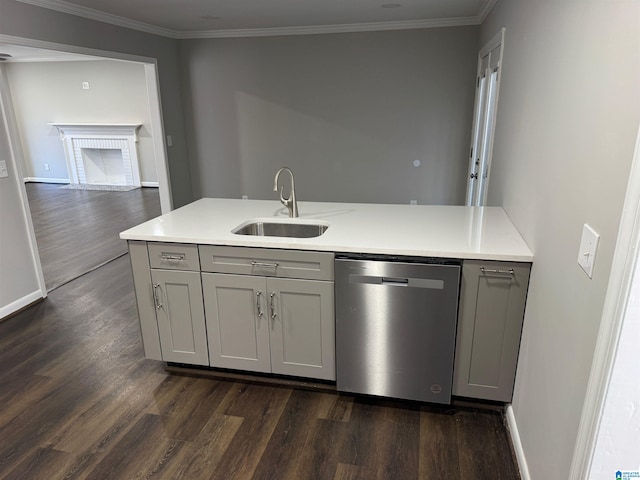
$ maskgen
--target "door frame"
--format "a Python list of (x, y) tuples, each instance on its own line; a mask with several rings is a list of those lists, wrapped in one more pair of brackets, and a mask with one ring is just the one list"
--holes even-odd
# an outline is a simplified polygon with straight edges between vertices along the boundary
[[(478, 54), (476, 89), (474, 104), (474, 109), (470, 150), (469, 166), (467, 171), (466, 206), (482, 206), (486, 203), (493, 151), (493, 147), (499, 99), (506, 28), (502, 27), (480, 50)], [(489, 133), (487, 141), (488, 145), (485, 163), (475, 168), (476, 159), (479, 153), (478, 148), (481, 143), (484, 150), (484, 143), (480, 141), (487, 127), (486, 121), (480, 125), (481, 120), (489, 113), (489, 109), (484, 108), (487, 103), (483, 102), (481, 111), (478, 104), (481, 100), (481, 91), (480, 78), (490, 71), (491, 63), (490, 58), (483, 72), (482, 67), (483, 60), (490, 52), (500, 46), (500, 52), (497, 64), (497, 75), (495, 89), (495, 100), (493, 104), (494, 113), (490, 119)], [(491, 92), (491, 74), (485, 75), (484, 97), (488, 103)], [(478, 193), (483, 193), (480, 199)], [(484, 188), (479, 187), (484, 184)], [(475, 179), (472, 175), (476, 175)]]
[(30, 294), (16, 305), (11, 306), (8, 311), (3, 311), (0, 315), (0, 319), (5, 317), (39, 299), (47, 297), (47, 291), (32, 219), (27, 197), (22, 166), (23, 153), (17, 130), (17, 123), (11, 97), (8, 88), (8, 82), (4, 65), (0, 65), (0, 115), (4, 120), (9, 147), (9, 161), (15, 174), (15, 180), (19, 194), (19, 204), (27, 228), (29, 248), (32, 259), (32, 264), (35, 271), (38, 289)]
[(637, 263), (640, 259), (640, 130), (639, 128), (627, 189), (604, 303), (603, 312), (593, 358), (591, 370), (581, 414), (569, 477), (570, 480), (581, 480), (589, 478), (603, 411), (614, 367), (623, 324), (634, 278), (634, 273)]
[[(139, 63), (144, 66), (145, 78), (150, 114), (150, 125), (155, 161), (161, 210), (162, 214), (167, 213), (173, 209), (168, 163), (161, 103), (157, 59), (153, 58), (50, 42), (26, 38), (0, 34), (0, 43), (5, 43), (77, 54), (113, 60), (121, 60)], [(19, 187), (20, 202), (24, 219), (27, 226), (32, 260), (38, 281), (39, 292), (42, 298), (48, 297), (28, 200), (23, 178), (24, 153), (21, 146), (13, 104), (5, 79), (0, 79), (0, 113), (4, 115), (11, 154), (9, 159), (16, 174)]]

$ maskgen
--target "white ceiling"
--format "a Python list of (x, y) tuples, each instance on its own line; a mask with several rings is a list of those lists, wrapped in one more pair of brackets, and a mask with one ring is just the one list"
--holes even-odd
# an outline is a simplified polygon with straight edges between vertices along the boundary
[(497, 0), (134, 0), (17, 0), (22, 2), (175, 38), (185, 38), (343, 32), (479, 24)]

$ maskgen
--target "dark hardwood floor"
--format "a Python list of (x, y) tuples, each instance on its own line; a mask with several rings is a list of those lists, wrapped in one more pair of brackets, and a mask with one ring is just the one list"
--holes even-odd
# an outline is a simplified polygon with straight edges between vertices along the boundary
[(53, 291), (48, 299), (0, 323), (0, 479), (40, 479), (256, 479), (399, 480), (410, 479), (519, 479), (512, 459), (503, 420), (499, 413), (366, 398), (280, 386), (166, 373), (162, 363), (143, 359), (132, 283), (127, 254)]
[(0, 479), (120, 479), (143, 478), (180, 479), (466, 479), (515, 479), (519, 477), (511, 456), (503, 420), (499, 413), (365, 398), (279, 386), (166, 373), (162, 363), (144, 359), (139, 334), (128, 256), (121, 257), (53, 291), (48, 298), (0, 324)]
[(49, 291), (110, 260), (126, 253), (126, 243), (117, 236), (122, 231), (161, 214), (158, 188), (141, 188), (126, 192), (120, 192), (60, 189), (61, 185), (38, 183), (27, 183), (26, 188), (46, 285)]

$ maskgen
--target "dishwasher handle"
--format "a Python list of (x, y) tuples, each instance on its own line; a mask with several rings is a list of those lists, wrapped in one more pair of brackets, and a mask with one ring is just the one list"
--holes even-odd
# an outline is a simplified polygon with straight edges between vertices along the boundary
[(385, 277), (381, 277), (381, 284), (383, 285), (404, 286), (408, 286), (409, 284), (409, 278), (403, 278)]
[(349, 276), (349, 283), (356, 284), (368, 284), (386, 286), (394, 286), (420, 288), (435, 289), (440, 290), (444, 289), (444, 281), (439, 279), (414, 278), (408, 277), (410, 278), (379, 276), (374, 276), (351, 274)]

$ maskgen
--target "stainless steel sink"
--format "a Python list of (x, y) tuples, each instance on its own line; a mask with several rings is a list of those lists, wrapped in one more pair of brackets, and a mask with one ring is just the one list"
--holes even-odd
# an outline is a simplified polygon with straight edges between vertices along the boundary
[(291, 223), (262, 220), (258, 221), (257, 220), (241, 224), (231, 232), (239, 235), (264, 236), (284, 237), (297, 238), (308, 238), (317, 237), (321, 235), (328, 229), (329, 225), (325, 223), (305, 223), (299, 222)]

